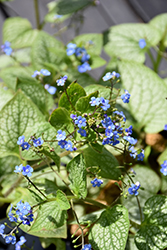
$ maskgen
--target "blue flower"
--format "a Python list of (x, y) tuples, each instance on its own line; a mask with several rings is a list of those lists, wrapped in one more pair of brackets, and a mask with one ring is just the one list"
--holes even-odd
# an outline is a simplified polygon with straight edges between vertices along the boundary
[(86, 125), (86, 119), (81, 116), (78, 116), (76, 120), (75, 119), (75, 124), (78, 125), (79, 128), (85, 127)]
[(61, 15), (55, 14), (54, 17), (55, 21), (57, 19), (59, 19), (64, 15)]
[(84, 54), (86, 54), (86, 49), (82, 47), (81, 49), (81, 47), (77, 47), (75, 51), (75, 55), (78, 57), (80, 57)]
[(52, 86), (48, 85), (50, 84), (45, 84), (44, 88), (52, 95), (54, 95), (56, 93), (57, 89), (56, 87)]
[(26, 215), (30, 212), (31, 208), (30, 204), (27, 202), (23, 203), (22, 200), (17, 203), (17, 207), (16, 207), (19, 211), (20, 212), (24, 215)]
[(77, 45), (72, 43), (68, 43), (70, 44), (67, 44), (67, 50), (66, 51), (68, 56), (69, 56), (75, 53), (75, 48), (76, 50)]
[(24, 142), (25, 136), (23, 135), (19, 137), (17, 143), (19, 145), (23, 144)]
[(66, 137), (66, 132), (61, 130), (58, 130), (57, 132), (58, 134), (56, 136), (58, 141), (64, 140)]
[(105, 111), (109, 108), (110, 108), (109, 100), (107, 100), (102, 97), (101, 98), (101, 104), (104, 105), (100, 107)]
[(24, 244), (26, 241), (25, 237), (23, 236), (21, 236), (20, 238), (20, 242), (19, 240), (18, 243), (20, 246)]
[(87, 71), (91, 70), (91, 68), (88, 62), (84, 62), (83, 64), (78, 66), (78, 71), (81, 73), (83, 73)]
[(22, 220), (24, 225), (30, 225), (30, 221), (31, 223), (34, 219), (33, 216), (35, 216), (31, 213), (27, 216), (23, 216), (21, 220)]
[(64, 149), (66, 144), (67, 144), (67, 141), (63, 140), (59, 140), (61, 141), (58, 141), (58, 146), (59, 144), (60, 148)]
[(104, 120), (101, 121), (102, 124), (104, 128), (113, 129), (111, 130), (115, 129), (115, 126), (112, 121), (110, 117), (107, 116)]
[(137, 196), (139, 194), (137, 190), (141, 187), (139, 186), (141, 186), (139, 182), (134, 183), (136, 184), (131, 184), (131, 186), (128, 190), (128, 191), (130, 195), (134, 195)]
[(40, 75), (40, 72), (36, 70), (35, 70), (32, 76), (34, 78)]
[(112, 129), (108, 129), (108, 127), (105, 131), (105, 136), (106, 134), (107, 138), (109, 138), (113, 136), (113, 132)]
[(42, 75), (47, 76), (51, 75), (51, 73), (46, 69), (41, 69), (40, 72)]
[(130, 146), (128, 149), (129, 153), (130, 151), (130, 156), (134, 158), (135, 159), (137, 155), (137, 151), (135, 150), (134, 146)]
[(82, 55), (81, 62), (83, 63), (89, 60), (90, 59), (90, 55), (86, 53), (83, 53)]
[(81, 136), (86, 137), (87, 135), (86, 130), (84, 130), (80, 128), (78, 131), (78, 134), (79, 132)]
[(144, 150), (142, 150), (137, 156), (137, 160), (139, 161), (143, 161), (144, 157)]
[(92, 187), (97, 187), (95, 186), (100, 187), (101, 184), (103, 184), (103, 181), (100, 179), (95, 178), (95, 179), (91, 181)]
[(5, 237), (5, 241), (7, 244), (11, 244), (9, 243), (14, 244), (16, 243), (16, 237), (11, 235)]
[(66, 75), (56, 81), (57, 82), (57, 86), (64, 86), (64, 84), (68, 77)]
[(126, 131), (127, 135), (131, 135), (132, 133), (132, 128), (133, 128), (131, 124), (129, 127), (130, 128), (125, 128), (125, 133)]
[(21, 146), (22, 147), (22, 151), (27, 150), (32, 146), (27, 142), (25, 142), (19, 146)]
[(85, 244), (83, 248), (81, 249), (84, 250), (91, 250), (91, 244)]
[(71, 114), (70, 117), (71, 118), (74, 120), (77, 118), (77, 115), (73, 114)]
[(117, 114), (119, 116), (123, 117), (123, 121), (126, 122), (126, 118), (123, 112), (123, 111), (118, 112), (120, 111), (114, 111), (113, 114)]
[(67, 142), (64, 148), (68, 151), (73, 151), (73, 149), (74, 151), (73, 146), (71, 141), (67, 141)]
[(15, 166), (15, 168), (14, 172), (17, 173), (21, 172), (23, 169), (23, 165), (21, 163), (19, 166)]
[(136, 174), (136, 173), (133, 168), (130, 168), (130, 172), (134, 174), (135, 176)]
[(130, 143), (130, 144), (135, 145), (137, 143), (137, 139), (132, 138), (134, 137), (129, 136), (125, 136), (122, 138)]
[(91, 101), (89, 102), (91, 105), (92, 106), (96, 106), (97, 105), (98, 106), (99, 105), (101, 101), (100, 98), (91, 97)]
[(16, 217), (12, 212), (13, 205), (11, 203), (11, 205), (8, 215), (10, 221), (13, 222), (17, 222), (17, 218)]
[(165, 160), (161, 166), (160, 172), (164, 175), (166, 176), (167, 174), (167, 160)]
[(127, 90), (123, 90), (125, 91), (125, 94), (121, 95), (121, 99), (122, 99), (124, 103), (129, 103), (130, 96), (131, 96)]
[(5, 226), (6, 225), (2, 224), (0, 226), (0, 234), (1, 236), (4, 232)]
[(167, 124), (164, 125), (164, 130), (167, 130)]
[(103, 78), (102, 77), (103, 81), (107, 81), (111, 79), (119, 78), (120, 76), (120, 74), (115, 72), (114, 70), (111, 74), (111, 72), (106, 73), (106, 74)]
[(32, 176), (33, 169), (30, 165), (26, 165), (26, 167), (23, 166), (23, 172), (21, 173), (25, 176), (29, 176), (28, 177)]
[(33, 144), (36, 148), (37, 147), (42, 145), (44, 141), (42, 140), (40, 139), (42, 138), (37, 138), (39, 139), (35, 139), (33, 140)]
[(145, 39), (140, 39), (138, 43), (140, 48), (142, 49), (146, 46), (146, 42)]
[(7, 55), (11, 55), (12, 51), (12, 48), (10, 46), (10, 42), (6, 41), (2, 46), (1, 44), (1, 50)]

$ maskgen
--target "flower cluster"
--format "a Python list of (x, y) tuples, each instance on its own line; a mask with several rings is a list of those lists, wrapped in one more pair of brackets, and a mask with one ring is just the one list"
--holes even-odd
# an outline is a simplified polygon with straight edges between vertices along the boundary
[(167, 174), (167, 161), (166, 159), (163, 163), (162, 165), (161, 163), (161, 167), (160, 172), (164, 175), (166, 176)]
[(23, 135), (19, 137), (17, 143), (18, 145), (22, 147), (22, 152), (24, 150), (28, 150), (31, 146), (29, 143), (24, 141), (25, 137), (24, 135)]
[(66, 140), (66, 135), (65, 131), (59, 130), (58, 129), (57, 134), (56, 136), (58, 141), (58, 146), (59, 144), (60, 148), (65, 149), (68, 151), (72, 151), (76, 150), (75, 146), (74, 148), (72, 142), (70, 140), (66, 141), (65, 138)]
[(11, 55), (12, 51), (12, 48), (10, 46), (10, 42), (6, 41), (2, 46), (1, 44), (1, 48), (2, 52), (3, 52), (7, 55)]
[(131, 96), (127, 90), (123, 90), (125, 91), (125, 94), (121, 95), (121, 99), (122, 99), (124, 103), (129, 103), (130, 96)]
[(135, 195), (136, 197), (139, 193), (138, 192), (138, 190), (140, 187), (141, 186), (139, 182), (134, 183), (136, 184), (131, 184), (131, 186), (128, 190), (128, 191), (130, 195)]
[(30, 177), (32, 176), (33, 168), (29, 165), (23, 166), (22, 164), (20, 165), (15, 167), (15, 168), (14, 172), (17, 173), (21, 173), (25, 176)]
[(52, 74), (46, 69), (42, 69), (39, 71), (36, 70), (36, 72), (35, 70), (32, 76), (33, 77), (35, 78), (41, 76), (48, 76)]
[(100, 107), (105, 111), (109, 108), (110, 108), (109, 100), (102, 98), (104, 97), (99, 98), (91, 97), (91, 101), (89, 102), (91, 105), (92, 106), (97, 106), (101, 104), (103, 105), (101, 106)]
[(92, 187), (97, 187), (95, 186), (100, 187), (101, 185), (102, 183), (103, 185), (103, 181), (100, 179), (95, 178), (95, 179), (91, 181)]
[(57, 86), (64, 86), (65, 82), (67, 79), (68, 78), (66, 74), (65, 76), (62, 77), (55, 82), (57, 82)]
[(111, 79), (113, 79), (113, 80), (120, 77), (120, 74), (115, 72), (114, 70), (111, 74), (111, 72), (106, 73), (106, 74), (103, 78), (102, 77), (103, 81), (107, 81)]
[(82, 64), (78, 66), (78, 71), (81, 73), (83, 73), (87, 71), (91, 70), (91, 68), (89, 64), (90, 55), (89, 55), (84, 47), (77, 47), (77, 45), (72, 43), (68, 43), (70, 44), (67, 44), (67, 49), (66, 51), (68, 56), (75, 54), (75, 56), (79, 59)]

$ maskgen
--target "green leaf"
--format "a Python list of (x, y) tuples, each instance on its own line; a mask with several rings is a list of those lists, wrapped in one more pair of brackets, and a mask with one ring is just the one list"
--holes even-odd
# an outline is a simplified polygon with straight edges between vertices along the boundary
[(68, 110), (64, 108), (58, 107), (60, 108), (55, 109), (52, 113), (49, 119), (49, 121), (53, 127), (55, 127), (57, 129), (63, 128), (63, 127), (68, 125), (71, 124), (70, 114)]
[(54, 1), (53, 1), (49, 3), (48, 2), (47, 6), (49, 10), (48, 14), (46, 15), (44, 20), (46, 21), (44, 22), (59, 23), (64, 21), (69, 17), (71, 16), (69, 15), (62, 15), (61, 17), (57, 18), (56, 17), (58, 13), (57, 12), (57, 3)]
[(135, 236), (135, 242), (139, 250), (145, 250), (149, 249), (160, 250), (166, 249), (167, 245), (166, 239), (167, 237), (167, 228), (166, 224), (167, 212), (167, 197), (165, 196), (160, 195), (156, 195), (147, 200), (145, 204), (144, 211), (145, 218), (143, 223), (142, 223), (141, 227)]
[(120, 205), (119, 205), (114, 206), (114, 207), (103, 212), (99, 219), (95, 224), (90, 231), (89, 236), (89, 241), (92, 246), (94, 250), (106, 250), (110, 249), (119, 250), (123, 250), (125, 249), (126, 241), (128, 236), (129, 226), (128, 212), (126, 208)]
[(94, 55), (96, 56), (92, 55), (91, 60), (91, 66), (90, 64), (91, 68), (92, 69), (96, 69), (96, 68), (104, 66), (107, 62), (105, 61), (107, 60), (105, 60), (99, 56)]
[(31, 56), (30, 58), (31, 49), (29, 46), (28, 48), (24, 48), (16, 51), (14, 53), (14, 57), (15, 57), (17, 62), (29, 64), (31, 64)]
[(70, 186), (71, 189), (78, 198), (85, 198), (87, 195), (86, 175), (86, 167), (84, 159), (82, 155), (83, 154), (80, 154), (74, 158), (68, 163), (67, 168), (67, 169), (69, 173), (69, 179), (71, 183)]
[(1, 69), (14, 65), (16, 63), (14, 59), (11, 57), (7, 55), (4, 54), (0, 56), (0, 69)]
[[(78, 36), (73, 39), (73, 42), (77, 44), (77, 46), (81, 47), (85, 47), (86, 49), (88, 54), (92, 54), (97, 60), (98, 57), (94, 55), (100, 55), (101, 53), (102, 48), (103, 44), (103, 39), (102, 34), (90, 33), (88, 34), (83, 34)], [(91, 41), (91, 44), (88, 43)], [(91, 59), (93, 60), (92, 56)]]
[(30, 82), (32, 80), (31, 73), (32, 73), (28, 67), (23, 67), (19, 66), (21, 67), (14, 67), (4, 68), (4, 69), (0, 71), (0, 76), (8, 87), (14, 90), (15, 90), (16, 86), (17, 78), (27, 78), (27, 81), (29, 78)]
[(30, 22), (26, 19), (19, 17), (13, 17), (6, 19), (6, 21), (4, 22), (3, 31), (3, 42), (7, 41), (11, 42), (11, 47), (15, 49), (18, 48), (28, 47), (32, 45), (34, 41), (37, 36), (38, 32), (38, 30), (32, 30), (32, 27)]
[(14, 156), (6, 156), (8, 157), (4, 157), (0, 158), (0, 179), (1, 179), (5, 178), (6, 180), (7, 174), (12, 173), (13, 173), (14, 169), (16, 165), (20, 165), (21, 163), (18, 157)]
[[(154, 171), (149, 168), (144, 166), (137, 165), (133, 168), (136, 173), (136, 175), (137, 176), (133, 177), (134, 182), (140, 181), (139, 182), (144, 189), (144, 190), (139, 189), (139, 193), (138, 197), (140, 204), (141, 208), (143, 209), (145, 203), (148, 198), (155, 194), (160, 190), (161, 182), (161, 181), (159, 177)], [(127, 208), (129, 212), (129, 216), (131, 220), (139, 224), (140, 224), (140, 215), (138, 206), (136, 198), (134, 195), (128, 195), (128, 197), (127, 199), (123, 199), (123, 205)], [(129, 182), (128, 181), (128, 177), (126, 176), (124, 180), (125, 183)]]
[(52, 244), (54, 244), (56, 246), (56, 250), (66, 250), (66, 244), (63, 240), (55, 238), (40, 238), (40, 241), (43, 248), (47, 248)]
[[(99, 210), (85, 215), (79, 218), (79, 221), (81, 225), (82, 225), (86, 224), (91, 223), (91, 224), (96, 222), (99, 218), (104, 210), (104, 209), (100, 210)], [(77, 221), (76, 220), (70, 223), (71, 224), (77, 224)]]
[(13, 97), (13, 95), (11, 91), (12, 90), (7, 90), (0, 88), (0, 111), (6, 103)]
[(95, 91), (98, 91), (99, 93), (99, 97), (104, 97), (105, 99), (109, 99), (110, 97), (110, 91), (111, 93), (110, 89), (103, 86), (96, 84), (92, 84), (94, 85), (90, 85), (84, 88), (87, 94), (88, 95)]
[[(81, 97), (86, 96), (85, 90), (78, 84), (78, 83), (74, 82), (70, 84), (66, 90), (67, 92), (67, 96), (65, 92), (64, 92), (60, 98), (59, 103), (59, 107), (63, 107), (70, 111), (74, 109), (73, 108), (78, 100)], [(68, 99), (67, 97), (68, 94)], [(70, 103), (69, 101), (70, 99)], [(73, 107), (72, 106), (73, 104)]]
[(59, 0), (59, 2), (57, 4), (57, 13), (61, 15), (64, 15), (75, 12), (85, 7), (86, 7), (92, 3), (90, 0), (86, 0), (82, 1), (78, 0), (67, 0), (69, 1), (63, 0)]
[[(161, 38), (161, 35), (159, 31), (148, 24), (121, 24), (119, 25), (113, 26), (110, 28), (109, 37), (109, 42), (106, 44), (104, 48), (106, 52), (107, 53), (111, 56), (115, 56), (120, 58), (123, 59), (135, 61), (141, 63), (145, 62), (145, 53), (147, 49), (158, 44)], [(147, 46), (143, 49), (140, 48), (138, 43), (140, 39), (144, 39), (143, 38), (146, 40)]]
[(126, 62), (119, 62), (118, 64), (122, 82), (123, 88), (128, 90), (131, 95), (129, 104), (125, 105), (121, 100), (121, 105), (127, 109), (137, 122), (132, 125), (139, 129), (144, 128), (145, 132), (150, 133), (156, 133), (163, 130), (164, 126), (167, 122), (166, 109), (167, 111), (167, 103), (166, 99), (167, 87), (164, 82), (157, 74), (147, 67), (138, 63)]
[(1, 150), (0, 156), (13, 155), (18, 154), (19, 152), (19, 147), (17, 144), (18, 137), (26, 133), (27, 130), (31, 128), (33, 130), (34, 125), (45, 121), (43, 116), (34, 103), (29, 99), (20, 91), (18, 91), (14, 97), (4, 106), (0, 112), (0, 135), (1, 139), (0, 144), (0, 152)]
[(35, 69), (39, 70), (44, 67), (45, 69), (45, 63), (57, 63), (56, 60), (56, 56), (49, 50), (52, 48), (63, 48), (63, 44), (59, 41), (43, 31), (40, 31), (37, 36), (34, 42), (32, 47), (32, 51), (31, 56), (33, 65)]
[(39, 151), (44, 154), (46, 156), (53, 160), (55, 164), (58, 168), (59, 170), (60, 168), (60, 158), (56, 153), (55, 151), (50, 151), (49, 147), (47, 147), (43, 146), (42, 150)]
[(100, 169), (101, 170), (99, 174), (101, 177), (109, 179), (113, 179), (116, 180), (120, 176), (121, 172), (117, 167), (119, 165), (116, 159), (109, 151), (104, 148), (103, 147), (102, 153), (100, 153), (94, 150), (90, 147), (87, 147), (83, 152), (83, 153), (87, 167), (98, 166)]
[(98, 95), (98, 91), (96, 91), (92, 93), (87, 96), (79, 98), (79, 100), (77, 101), (75, 106), (76, 110), (81, 112), (82, 113), (89, 113), (94, 111), (95, 109), (95, 107), (92, 107), (89, 102), (91, 101), (91, 97), (96, 97), (96, 99)]
[(149, 23), (149, 24), (155, 28), (160, 32), (161, 36), (161, 38), (163, 41), (164, 46), (167, 46), (167, 31), (166, 33), (167, 27), (167, 14), (165, 13), (158, 15), (152, 19)]
[(21, 89), (27, 96), (31, 98), (31, 99), (38, 107), (42, 113), (47, 114), (49, 110), (53, 105), (53, 99), (51, 95), (43, 88), (45, 87), (40, 84), (42, 83), (35, 81), (37, 80), (26, 78), (19, 78), (17, 81), (16, 89)]
[(125, 250), (138, 250), (138, 249), (135, 244), (134, 240), (134, 236), (133, 236), (130, 234), (128, 238), (127, 243)]

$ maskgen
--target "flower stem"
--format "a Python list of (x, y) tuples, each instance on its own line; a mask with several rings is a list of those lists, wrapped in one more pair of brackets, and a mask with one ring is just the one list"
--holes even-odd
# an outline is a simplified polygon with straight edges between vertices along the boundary
[(35, 14), (36, 19), (36, 23), (37, 29), (40, 29), (40, 22), (39, 11), (38, 0), (34, 0)]
[(24, 176), (33, 186), (37, 191), (38, 189), (38, 193), (39, 191), (42, 196), (44, 196), (47, 200), (47, 198), (43, 192), (39, 189), (38, 188), (29, 178), (30, 177)]

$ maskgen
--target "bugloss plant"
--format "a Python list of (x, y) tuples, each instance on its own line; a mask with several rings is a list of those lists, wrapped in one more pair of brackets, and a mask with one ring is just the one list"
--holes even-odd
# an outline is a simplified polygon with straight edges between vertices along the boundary
[[(160, 15), (151, 20), (149, 24), (127, 24), (114, 26), (109, 29), (108, 41), (103, 47), (102, 34), (85, 34), (77, 36), (66, 45), (48, 34), (41, 30), (45, 23), (59, 24), (72, 15), (78, 15), (78, 10), (85, 8), (92, 4), (96, 6), (100, 2), (87, 0), (83, 1), (62, 0), (57, 3), (53, 2), (48, 4), (49, 11), (41, 25), (37, 16), (37, 29), (33, 30), (28, 20), (18, 17), (7, 19), (4, 24), (2, 52), (0, 59), (3, 63), (1, 67), (0, 76), (3, 80), (0, 87), (1, 104), (0, 117), (0, 173), (1, 191), (0, 200), (1, 204), (8, 203), (7, 216), (13, 227), (6, 223), (0, 223), (0, 235), (6, 244), (12, 244), (16, 250), (26, 247), (26, 237), (22, 236), (18, 239), (17, 234), (19, 228), (29, 234), (40, 237), (42, 246), (46, 247), (53, 242), (59, 249), (65, 250), (65, 243), (62, 239), (67, 238), (67, 225), (72, 228), (73, 224), (78, 224), (75, 232), (70, 233), (74, 247), (84, 250), (102, 250), (117, 249), (122, 250), (147, 249), (162, 250), (167, 248), (167, 230), (166, 226), (167, 208), (166, 188), (167, 184), (167, 159), (165, 145), (157, 161), (161, 167), (153, 166), (154, 152), (145, 139), (147, 135), (167, 130), (167, 123), (166, 112), (167, 104), (165, 99), (167, 91), (166, 82), (157, 75), (160, 62), (166, 56), (165, 49), (167, 45), (166, 36), (167, 14)], [(95, 81), (88, 73), (91, 69), (97, 68), (106, 64), (105, 60), (100, 57), (102, 47), (112, 57), (99, 81)], [(146, 52), (152, 60), (154, 72), (143, 65)], [(110, 191), (116, 190), (113, 197), (102, 199), (107, 194), (108, 186)], [(157, 53), (157, 59), (153, 57), (150, 50), (151, 46)], [(81, 211), (76, 208), (82, 207)]]

